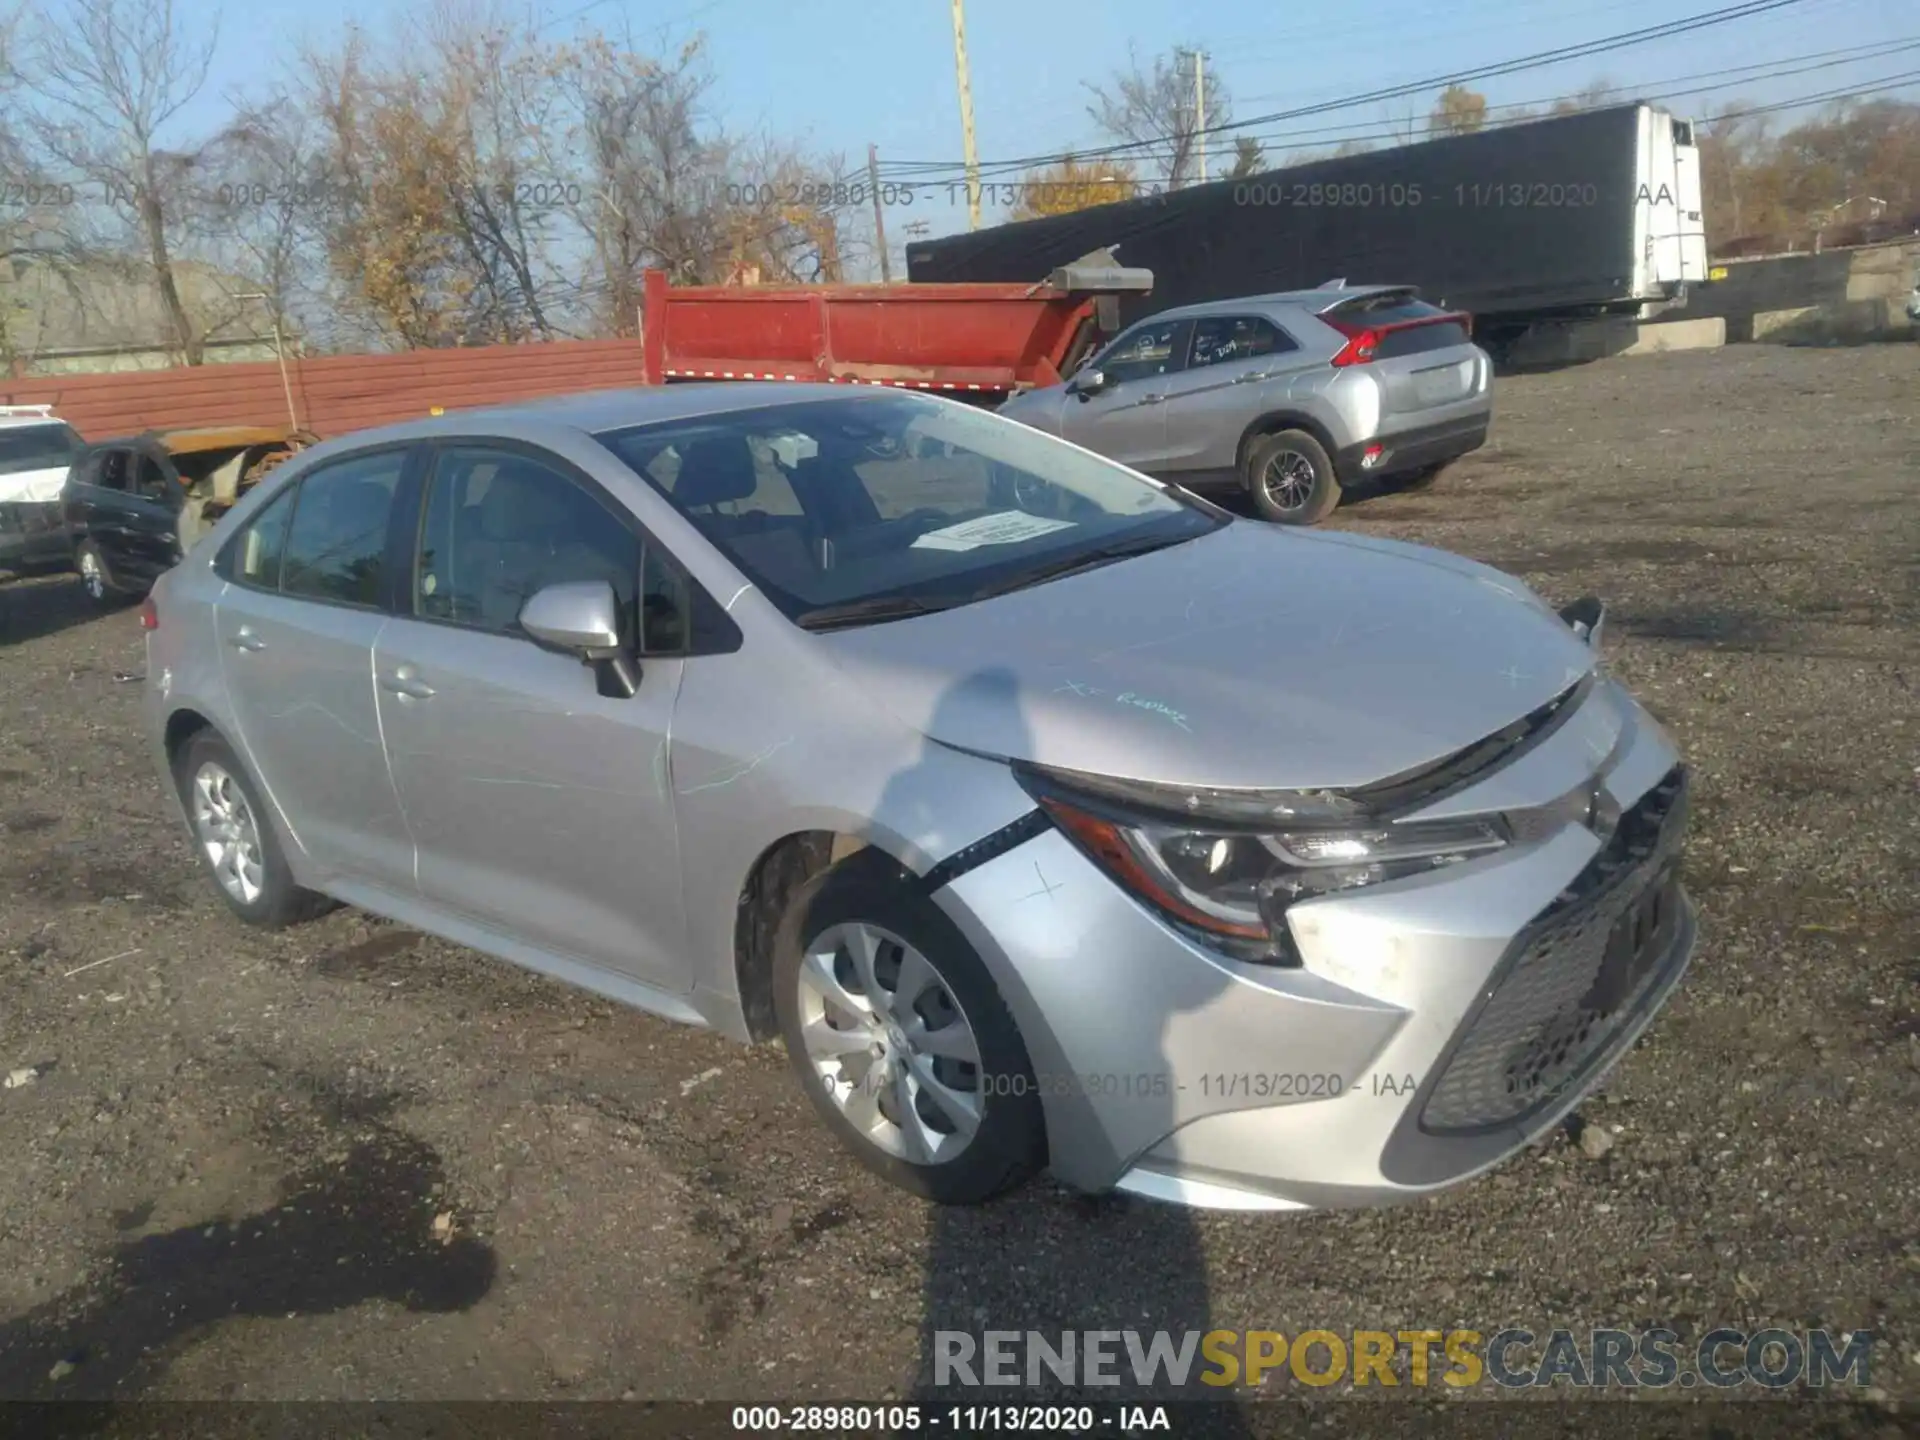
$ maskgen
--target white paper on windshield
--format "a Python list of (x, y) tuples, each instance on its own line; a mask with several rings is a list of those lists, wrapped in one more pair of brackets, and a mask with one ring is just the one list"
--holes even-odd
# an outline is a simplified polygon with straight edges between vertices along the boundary
[(976, 518), (947, 527), (927, 532), (914, 540), (911, 547), (951, 551), (967, 551), (981, 546), (1016, 543), (1056, 531), (1074, 527), (1074, 522), (1038, 517), (1019, 511), (1008, 511)]

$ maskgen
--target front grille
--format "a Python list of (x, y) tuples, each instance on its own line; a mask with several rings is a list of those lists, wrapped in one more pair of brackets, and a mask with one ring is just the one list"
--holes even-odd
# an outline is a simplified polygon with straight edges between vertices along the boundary
[(1466, 1022), (1423, 1106), (1419, 1125), (1430, 1135), (1462, 1135), (1526, 1122), (1581, 1081), (1664, 976), (1680, 908), (1678, 854), (1686, 822), (1687, 776), (1679, 766), (1624, 815), (1605, 849), (1521, 936), (1476, 1013)]

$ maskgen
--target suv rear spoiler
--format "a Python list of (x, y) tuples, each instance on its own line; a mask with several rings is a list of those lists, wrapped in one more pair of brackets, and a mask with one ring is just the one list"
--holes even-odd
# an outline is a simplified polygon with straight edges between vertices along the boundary
[[(1420, 299), (1420, 290), (1414, 286), (1386, 286), (1382, 285), (1350, 291), (1315, 313), (1323, 317), (1351, 308), (1369, 304), (1385, 299), (1402, 300)], [(1336, 283), (1344, 286), (1344, 282), (1330, 282), (1325, 288), (1331, 288)]]

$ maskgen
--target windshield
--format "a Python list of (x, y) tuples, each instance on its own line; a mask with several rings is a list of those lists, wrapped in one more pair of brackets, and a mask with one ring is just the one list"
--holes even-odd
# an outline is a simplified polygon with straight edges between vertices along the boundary
[(37, 470), (67, 467), (82, 443), (77, 433), (65, 424), (57, 421), (43, 424), (0, 427), (0, 474), (14, 474)]
[(1197, 537), (1228, 522), (1215, 508), (1009, 420), (951, 402), (904, 393), (872, 393), (759, 408), (600, 435), (601, 440), (709, 537), (786, 615), (807, 626), (880, 619), (943, 608), (1035, 583), (1085, 565)]

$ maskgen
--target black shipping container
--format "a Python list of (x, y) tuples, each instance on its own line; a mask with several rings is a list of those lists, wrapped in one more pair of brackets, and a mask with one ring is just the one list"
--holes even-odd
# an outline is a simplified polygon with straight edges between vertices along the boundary
[(911, 282), (1030, 281), (1095, 249), (1112, 248), (1120, 264), (1153, 271), (1152, 295), (1122, 298), (1124, 321), (1189, 303), (1321, 286), (1328, 281), (1416, 285), (1428, 300), (1487, 319), (1524, 320), (1634, 308), (1651, 296), (1637, 295), (1635, 205), (1650, 201), (1641, 188), (1671, 183), (1671, 177), (1645, 177), (1640, 155), (1638, 103), (1277, 170), (910, 245), (906, 251)]

